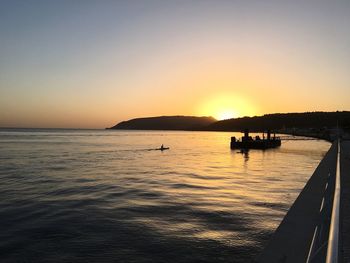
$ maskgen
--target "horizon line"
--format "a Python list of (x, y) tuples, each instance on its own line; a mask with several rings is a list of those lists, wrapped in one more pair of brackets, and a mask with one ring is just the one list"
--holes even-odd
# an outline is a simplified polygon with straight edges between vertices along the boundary
[[(232, 118), (227, 119), (219, 120), (214, 117), (210, 116), (204, 116), (182, 115), (160, 115), (156, 116), (140, 117), (131, 118), (127, 120), (125, 120), (121, 121), (114, 125), (116, 125), (121, 122), (128, 121), (136, 119), (148, 118), (167, 117), (198, 117), (196, 118), (206, 117), (215, 119), (216, 122), (225, 121), (235, 119), (245, 118), (262, 117), (267, 115), (284, 114), (290, 114), (321, 113), (335, 113), (339, 112), (342, 113), (346, 112), (350, 112), (350, 110), (336, 110), (334, 111), (314, 111), (292, 112), (286, 112), (268, 113), (259, 115), (249, 116), (244, 116)], [(29, 127), (3, 126), (5, 127), (0, 126), (0, 129), (52, 129), (73, 130), (103, 130), (110, 129), (110, 127), (92, 128), (67, 127)]]

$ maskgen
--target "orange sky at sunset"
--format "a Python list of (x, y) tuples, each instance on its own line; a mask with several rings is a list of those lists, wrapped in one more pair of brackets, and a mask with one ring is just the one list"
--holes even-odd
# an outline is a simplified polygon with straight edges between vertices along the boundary
[(0, 69), (0, 127), (54, 127), (99, 128), (109, 127), (123, 120), (139, 117), (169, 115), (211, 116), (219, 119), (279, 112), (323, 111), (350, 110), (349, 68), (350, 38), (348, 26), (350, 22), (350, 4), (345, 1), (313, 4), (304, 2), (258, 1), (182, 1), (98, 2), (60, 1), (55, 3), (42, 1), (28, 5), (20, 1), (9, 1), (3, 5), (0, 15), (1, 54)]

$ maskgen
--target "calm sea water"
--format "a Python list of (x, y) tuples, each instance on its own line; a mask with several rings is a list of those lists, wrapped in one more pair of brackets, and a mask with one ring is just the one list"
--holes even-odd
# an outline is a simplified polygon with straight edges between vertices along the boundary
[[(0, 133), (0, 262), (249, 262), (260, 252), (329, 147), (328, 143), (321, 141), (296, 141), (283, 143), (281, 148), (263, 151), (253, 150), (243, 154), (228, 147), (232, 133), (214, 132), (56, 130), (3, 130)], [(163, 144), (171, 149), (164, 152), (153, 150)]]

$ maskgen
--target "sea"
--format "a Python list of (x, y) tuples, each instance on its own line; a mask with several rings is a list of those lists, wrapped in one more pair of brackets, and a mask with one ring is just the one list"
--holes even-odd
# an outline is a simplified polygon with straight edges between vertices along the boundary
[[(150, 262), (251, 262), (262, 250), (330, 146), (328, 142), (319, 140), (293, 141), (283, 141), (281, 147), (276, 149), (240, 151), (230, 149), (230, 138), (242, 134), (226, 132), (90, 130), (39, 129), (0, 129), (0, 262)], [(162, 144), (170, 149), (164, 151), (154, 150)]]

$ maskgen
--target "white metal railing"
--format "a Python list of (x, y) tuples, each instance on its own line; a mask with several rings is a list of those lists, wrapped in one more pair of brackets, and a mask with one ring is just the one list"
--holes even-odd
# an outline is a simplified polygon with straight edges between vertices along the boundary
[(329, 232), (328, 245), (327, 252), (326, 263), (338, 263), (339, 241), (339, 220), (340, 214), (339, 216), (340, 210), (340, 191), (341, 187), (340, 182), (340, 139), (338, 139), (337, 165), (336, 170), (335, 187), (333, 203), (331, 221)]
[(338, 252), (339, 254), (339, 236), (340, 190), (340, 138), (337, 142), (336, 163), (336, 169), (335, 173), (329, 173), (328, 176), (324, 194), (319, 213), (319, 222), (315, 228), (306, 263), (338, 263), (339, 259)]

